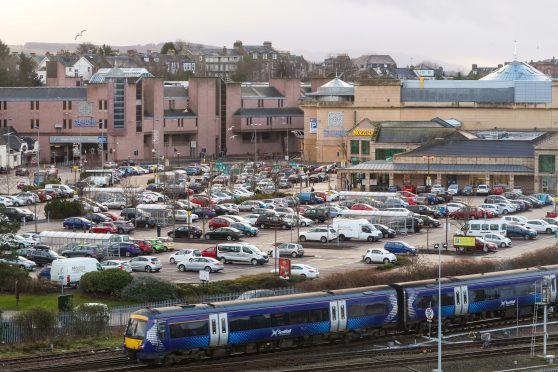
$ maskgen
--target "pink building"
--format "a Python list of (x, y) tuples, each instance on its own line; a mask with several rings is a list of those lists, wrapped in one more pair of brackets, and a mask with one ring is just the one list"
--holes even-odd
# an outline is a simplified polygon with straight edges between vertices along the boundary
[(79, 78), (67, 77), (58, 61), (47, 65), (47, 87), (0, 87), (0, 127), (13, 126), (21, 136), (40, 137), (40, 163), (58, 162), (71, 163), (79, 162), (80, 157), (90, 164), (100, 164), (101, 159), (116, 161), (128, 159), (151, 160), (157, 156), (167, 158), (198, 158), (203, 155), (216, 157), (219, 153), (230, 155), (253, 155), (256, 145), (260, 155), (281, 156), (298, 151), (300, 145), (291, 132), (303, 129), (303, 112), (297, 104), (301, 94), (300, 81), (293, 79), (273, 79), (270, 83), (252, 84), (227, 83), (215, 77), (191, 78), (187, 89), (181, 86), (164, 87), (162, 79), (155, 78), (144, 68), (102, 68), (84, 85)]

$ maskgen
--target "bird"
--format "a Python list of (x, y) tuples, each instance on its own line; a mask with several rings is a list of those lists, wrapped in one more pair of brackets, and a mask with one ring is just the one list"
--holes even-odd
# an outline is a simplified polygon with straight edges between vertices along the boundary
[(83, 36), (83, 34), (86, 30), (85, 29), (81, 31), (75, 36), (75, 40), (77, 40), (78, 37)]

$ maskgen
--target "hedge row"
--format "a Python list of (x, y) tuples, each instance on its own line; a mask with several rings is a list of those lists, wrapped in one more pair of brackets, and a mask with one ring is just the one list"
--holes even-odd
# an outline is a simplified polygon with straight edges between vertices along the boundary
[(44, 208), (45, 214), (50, 216), (50, 218), (56, 219), (60, 219), (77, 216), (83, 215), (84, 212), (82, 203), (78, 200), (72, 199), (54, 199), (47, 202)]

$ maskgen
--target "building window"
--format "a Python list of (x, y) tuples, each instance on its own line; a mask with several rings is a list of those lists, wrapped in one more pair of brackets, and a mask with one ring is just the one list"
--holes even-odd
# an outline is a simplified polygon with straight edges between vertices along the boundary
[(252, 56), (253, 59), (256, 60), (258, 59), (258, 57), (257, 53), (253, 53)]
[(364, 155), (369, 155), (370, 153), (370, 142), (368, 141), (361, 141), (361, 154)]
[(277, 54), (275, 53), (272, 54), (272, 59), (275, 60), (277, 59)]
[(359, 154), (359, 141), (357, 140), (351, 140), (350, 148), (351, 154)]
[(63, 110), (64, 110), (68, 109), (66, 107), (66, 101), (63, 101)]
[(405, 150), (403, 149), (376, 149), (375, 154), (375, 159), (378, 160), (385, 160), (392, 159), (394, 155), (400, 153), (405, 152)]
[(7, 110), (7, 101), (0, 101), (0, 110)]
[(539, 172), (544, 173), (554, 173), (555, 171), (555, 155), (539, 155)]
[(31, 129), (38, 129), (39, 127), (39, 119), (31, 119)]

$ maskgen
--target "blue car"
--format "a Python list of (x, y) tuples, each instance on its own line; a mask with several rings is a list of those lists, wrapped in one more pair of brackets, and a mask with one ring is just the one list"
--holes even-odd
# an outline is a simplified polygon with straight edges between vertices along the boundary
[(408, 244), (408, 243), (400, 241), (389, 241), (384, 244), (384, 249), (391, 253), (396, 254), (410, 254), (414, 255), (417, 254), (417, 249)]
[(93, 226), (93, 223), (89, 220), (85, 218), (79, 217), (69, 217), (71, 218), (66, 218), (63, 222), (63, 227), (66, 228), (73, 230), (78, 230), (76, 229), (85, 230), (83, 231), (88, 230)]
[(197, 215), (201, 218), (212, 218), (216, 216), (217, 215), (215, 211), (215, 210), (205, 207), (197, 207), (192, 210), (192, 214), (193, 213)]
[(546, 205), (549, 205), (553, 203), (553, 199), (551, 195), (543, 193), (536, 193), (538, 194), (533, 194), (532, 196)]
[(229, 226), (237, 229), (247, 236), (256, 236), (258, 233), (258, 229), (252, 226), (247, 223), (238, 222), (234, 222)]
[(41, 279), (48, 281), (51, 281), (51, 267), (49, 266), (45, 266), (40, 270), (38, 274), (38, 278)]

